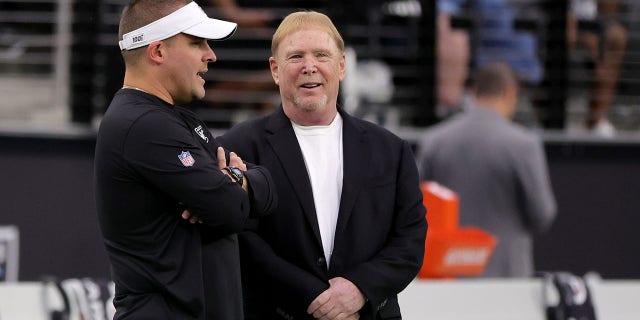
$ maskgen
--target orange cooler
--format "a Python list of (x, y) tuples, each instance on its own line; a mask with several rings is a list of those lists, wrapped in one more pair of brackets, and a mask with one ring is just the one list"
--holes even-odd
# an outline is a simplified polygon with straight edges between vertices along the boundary
[(419, 272), (418, 278), (444, 278), (481, 275), (492, 254), (497, 242), (496, 237), (481, 229), (473, 227), (459, 228), (459, 212), (459, 200), (457, 194), (451, 190), (435, 182), (427, 181), (421, 184), (424, 200), (424, 204), (427, 209), (427, 219), (429, 227), (425, 244), (425, 254), (422, 268)]

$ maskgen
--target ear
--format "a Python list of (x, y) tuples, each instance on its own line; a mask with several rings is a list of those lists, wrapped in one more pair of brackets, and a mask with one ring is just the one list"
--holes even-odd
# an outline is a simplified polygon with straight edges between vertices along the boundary
[(344, 52), (343, 51), (340, 58), (339, 67), (339, 78), (341, 82), (345, 77), (346, 75), (346, 53)]
[(515, 84), (510, 84), (512, 85), (508, 85), (503, 94), (511, 101), (517, 101), (518, 99), (518, 86)]
[(274, 57), (270, 57), (269, 60), (269, 64), (271, 72), (272, 77), (276, 85), (280, 85), (279, 84), (278, 65), (276, 60)]
[(505, 105), (507, 116), (511, 119), (515, 113), (518, 103), (518, 86), (514, 84), (507, 86), (502, 95), (502, 98)]
[(156, 41), (149, 44), (146, 49), (147, 56), (150, 60), (157, 64), (161, 64), (164, 61), (165, 57), (165, 53), (164, 51), (166, 46), (164, 42), (162, 41)]

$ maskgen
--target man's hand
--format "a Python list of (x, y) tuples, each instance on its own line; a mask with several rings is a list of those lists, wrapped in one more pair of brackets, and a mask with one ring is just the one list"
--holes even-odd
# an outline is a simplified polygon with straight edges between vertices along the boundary
[[(217, 151), (218, 163), (219, 169), (233, 181), (232, 177), (228, 173), (226, 170), (222, 170), (227, 166), (226, 156), (223, 147), (218, 147)], [(238, 168), (243, 171), (247, 170), (246, 166), (240, 157), (234, 152), (230, 152), (229, 166), (233, 166)], [(185, 209), (181, 215), (184, 220), (189, 220), (190, 223), (194, 224), (198, 223), (202, 223), (199, 217), (193, 215), (189, 209)], [(243, 184), (243, 189), (248, 190), (247, 179), (244, 179)]]
[[(233, 181), (233, 179), (226, 170), (224, 170), (225, 167), (230, 166), (236, 167), (243, 171), (247, 170), (246, 164), (242, 160), (235, 152), (230, 152), (229, 155), (230, 156), (229, 160), (229, 164), (227, 166), (226, 156), (223, 148), (218, 146), (217, 154), (219, 169)], [(246, 192), (248, 189), (248, 182), (246, 178), (243, 181), (242, 187)]]
[(189, 222), (193, 224), (198, 223), (202, 223), (202, 221), (197, 216), (193, 215), (189, 209), (185, 209), (181, 215), (184, 220), (189, 220)]
[(321, 293), (308, 307), (307, 312), (312, 315), (317, 319), (359, 319), (358, 311), (364, 306), (365, 301), (365, 297), (355, 285), (347, 279), (341, 277), (337, 277), (329, 280), (330, 288)]

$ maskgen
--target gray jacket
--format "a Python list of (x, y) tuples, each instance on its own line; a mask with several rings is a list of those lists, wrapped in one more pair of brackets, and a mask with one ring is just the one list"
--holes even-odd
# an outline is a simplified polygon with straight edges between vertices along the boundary
[(556, 215), (556, 205), (551, 186), (543, 146), (537, 135), (489, 110), (476, 107), (428, 129), (418, 143), (417, 161), (422, 180), (436, 181), (456, 192), (460, 200), (460, 226), (477, 226), (497, 236), (498, 244), (484, 273), (487, 277), (524, 277), (533, 275), (533, 256), (532, 233), (547, 230)]

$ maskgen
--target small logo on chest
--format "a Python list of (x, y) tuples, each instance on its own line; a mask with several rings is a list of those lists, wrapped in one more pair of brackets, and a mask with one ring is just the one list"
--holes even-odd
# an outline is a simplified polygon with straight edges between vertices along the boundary
[(197, 127), (193, 130), (198, 134), (198, 136), (202, 139), (207, 143), (209, 142), (209, 138), (205, 135), (202, 125), (201, 125)]

